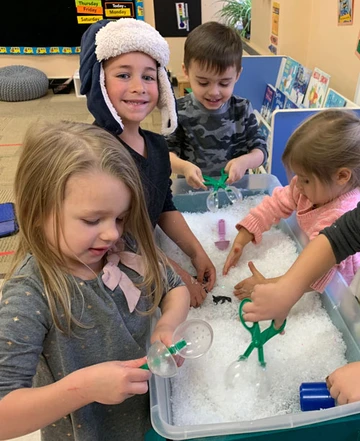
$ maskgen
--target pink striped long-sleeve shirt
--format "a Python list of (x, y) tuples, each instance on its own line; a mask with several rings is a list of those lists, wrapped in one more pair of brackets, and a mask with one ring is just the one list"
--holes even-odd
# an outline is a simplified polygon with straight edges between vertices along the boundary
[[(288, 186), (275, 188), (271, 196), (266, 196), (258, 206), (250, 210), (250, 214), (235, 226), (239, 230), (242, 226), (254, 235), (254, 244), (259, 243), (262, 238), (262, 233), (270, 229), (274, 224), (278, 224), (281, 219), (288, 218), (295, 210), (298, 224), (310, 240), (317, 236), (321, 230), (333, 223), (346, 212), (355, 208), (360, 200), (360, 189), (356, 188), (346, 193), (326, 204), (315, 209), (313, 205), (307, 197), (301, 194), (296, 186), (297, 177), (295, 176)], [(360, 253), (357, 253), (335, 266), (326, 274), (310, 286), (316, 291), (323, 292), (326, 286), (331, 280), (336, 270), (339, 270), (347, 283), (350, 284), (356, 272), (360, 266)]]

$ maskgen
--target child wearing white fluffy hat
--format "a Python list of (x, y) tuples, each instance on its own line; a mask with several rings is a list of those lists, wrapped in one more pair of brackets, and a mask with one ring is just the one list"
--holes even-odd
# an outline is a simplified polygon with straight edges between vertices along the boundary
[(95, 123), (115, 135), (128, 150), (137, 164), (141, 177), (150, 219), (154, 227), (157, 223), (163, 230), (191, 259), (197, 273), (197, 281), (172, 261), (172, 263), (185, 282), (191, 294), (191, 306), (199, 306), (210, 289), (214, 286), (216, 275), (215, 268), (204, 250), (187, 225), (183, 217), (173, 204), (170, 179), (171, 169), (167, 144), (163, 136), (141, 129), (139, 123), (158, 105), (162, 116), (162, 134), (168, 134), (175, 130), (177, 123), (175, 101), (165, 68), (169, 59), (169, 48), (165, 39), (149, 24), (135, 19), (121, 19), (116, 21), (102, 20), (89, 27), (82, 37), (80, 63), (81, 94), (86, 94), (88, 107), (95, 119)]

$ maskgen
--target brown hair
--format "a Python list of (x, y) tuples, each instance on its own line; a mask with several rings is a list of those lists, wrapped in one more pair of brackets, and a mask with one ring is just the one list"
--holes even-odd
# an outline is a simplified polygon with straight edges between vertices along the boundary
[[(28, 128), (15, 177), (15, 190), (16, 210), (20, 229), (18, 246), (12, 266), (6, 278), (8, 280), (12, 277), (16, 268), (28, 253), (32, 254), (36, 260), (43, 282), (44, 290), (55, 325), (63, 331), (70, 333), (72, 324), (82, 326), (78, 319), (72, 315), (71, 302), (75, 280), (68, 271), (65, 259), (60, 248), (60, 234), (62, 227), (62, 209), (67, 183), (70, 177), (77, 174), (99, 170), (119, 179), (128, 187), (131, 193), (131, 207), (125, 222), (124, 233), (130, 233), (137, 243), (139, 253), (144, 260), (145, 274), (142, 286), (147, 294), (153, 296), (153, 305), (147, 313), (152, 313), (158, 306), (166, 286), (164, 266), (166, 259), (156, 247), (144, 197), (140, 177), (136, 166), (130, 154), (114, 136), (99, 127), (87, 124), (67, 122), (55, 123), (44, 122)], [(50, 215), (54, 216), (55, 250), (48, 245), (44, 226)], [(64, 312), (65, 322), (59, 316)]]
[(243, 52), (241, 36), (234, 29), (217, 22), (207, 22), (197, 27), (189, 33), (185, 43), (184, 52), (184, 65), (187, 71), (192, 61), (198, 62), (202, 68), (208, 69), (217, 73), (221, 74), (231, 67), (235, 66), (238, 74), (241, 70), (242, 54)]
[(360, 186), (360, 120), (354, 112), (343, 110), (333, 109), (329, 109), (318, 112), (307, 120), (295, 130), (288, 142), (282, 156), (282, 160), (286, 167), (291, 170), (296, 166), (315, 176), (321, 181), (325, 183), (330, 183), (334, 175), (338, 169), (344, 167), (348, 168), (353, 172), (349, 184), (353, 188)]

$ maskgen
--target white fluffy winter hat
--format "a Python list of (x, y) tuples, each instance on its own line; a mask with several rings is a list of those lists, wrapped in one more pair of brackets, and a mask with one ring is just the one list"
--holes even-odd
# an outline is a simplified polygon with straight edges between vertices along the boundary
[[(158, 74), (159, 96), (158, 106), (161, 112), (162, 118), (162, 134), (170, 134), (177, 128), (177, 119), (175, 99), (166, 70), (166, 66), (169, 61), (169, 46), (165, 39), (150, 25), (140, 20), (123, 18), (116, 21), (110, 22), (98, 31), (95, 38), (95, 51), (97, 59), (100, 62), (119, 55), (132, 52), (142, 52), (152, 57), (158, 64)], [(101, 80), (104, 96), (108, 98), (105, 87), (104, 74), (102, 70), (101, 75)], [(109, 99), (106, 100), (111, 112), (116, 114), (118, 120), (119, 118)], [(121, 118), (120, 123), (122, 127)]]

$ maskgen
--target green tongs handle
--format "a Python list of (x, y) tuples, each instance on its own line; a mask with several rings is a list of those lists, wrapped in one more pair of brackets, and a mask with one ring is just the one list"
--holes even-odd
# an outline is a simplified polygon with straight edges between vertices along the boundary
[[(187, 342), (183, 339), (182, 339), (170, 347), (167, 347), (168, 350), (171, 355), (174, 355), (179, 352), (185, 347), (187, 346)], [(149, 370), (148, 362), (140, 366), (141, 369)]]
[(214, 188), (215, 191), (219, 190), (219, 188), (221, 188), (225, 189), (227, 186), (225, 183), (228, 177), (228, 173), (225, 173), (224, 168), (221, 171), (221, 175), (219, 179), (214, 178), (206, 175), (203, 175), (204, 183), (206, 186), (210, 186)]
[(243, 360), (248, 358), (254, 348), (258, 348), (258, 357), (260, 365), (264, 367), (266, 366), (263, 350), (263, 345), (270, 339), (283, 331), (286, 325), (286, 319), (280, 328), (276, 329), (274, 320), (272, 320), (271, 324), (268, 328), (261, 332), (260, 327), (258, 322), (254, 322), (252, 325), (248, 325), (245, 321), (243, 317), (243, 306), (247, 303), (253, 301), (247, 297), (241, 301), (239, 308), (239, 314), (240, 320), (244, 327), (251, 333), (252, 337), (252, 341), (244, 353), (244, 354), (239, 357), (239, 360)]

